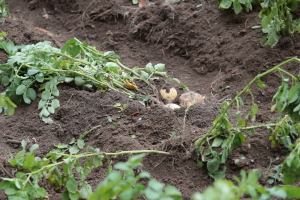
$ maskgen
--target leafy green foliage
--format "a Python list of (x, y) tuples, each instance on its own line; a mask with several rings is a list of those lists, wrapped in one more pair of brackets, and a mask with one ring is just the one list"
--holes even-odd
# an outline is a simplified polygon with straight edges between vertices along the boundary
[[(32, 145), (27, 151), (26, 145), (27, 146), (26, 142), (22, 141), (22, 150), (11, 158), (10, 165), (19, 169), (19, 171), (25, 171), (28, 173), (18, 172), (15, 178), (2, 178), (3, 180), (0, 184), (0, 189), (4, 190), (9, 199), (27, 200), (48, 198), (47, 191), (41, 185), (41, 180), (46, 181), (56, 190), (65, 190), (62, 196), (62, 200), (76, 200), (80, 198), (84, 198), (87, 199), (93, 192), (89, 183), (87, 182), (86, 177), (91, 173), (92, 169), (102, 166), (102, 161), (105, 156), (115, 156), (123, 154), (146, 153), (166, 153), (152, 150), (128, 151), (123, 151), (116, 153), (102, 153), (98, 148), (87, 147), (84, 153), (78, 154), (78, 152), (84, 148), (85, 144), (82, 139), (73, 140), (68, 144), (58, 144), (55, 149), (51, 150), (43, 159), (35, 156), (34, 152), (39, 146), (36, 144)], [(140, 155), (133, 157), (126, 163), (120, 163), (114, 166), (116, 170), (124, 170), (123, 179), (115, 179), (117, 171), (113, 171), (100, 186), (104, 184), (105, 187), (111, 187), (111, 191), (120, 191), (123, 196), (127, 196), (130, 189), (133, 196), (143, 192), (143, 185), (136, 182), (140, 179), (149, 177), (149, 173), (142, 173), (137, 176), (135, 176), (133, 169), (141, 165), (141, 158), (145, 155)], [(178, 196), (181, 192), (172, 190), (167, 186), (165, 191), (161, 196)], [(127, 189), (127, 193), (125, 190), (120, 190), (121, 185), (118, 185), (123, 181), (123, 189)], [(112, 180), (114, 182), (107, 186), (106, 183)], [(85, 158), (83, 162), (79, 162), (81, 158)], [(115, 182), (118, 180), (121, 182)]]
[[(47, 41), (31, 45), (16, 46), (11, 42), (0, 42), (0, 48), (4, 50), (10, 55), (6, 65), (0, 65), (0, 83), (6, 87), (6, 91), (0, 95), (0, 111), (4, 110), (9, 115), (13, 113), (15, 107), (22, 102), (29, 104), (36, 99), (37, 95), (36, 90), (42, 91), (40, 100), (37, 108), (41, 110), (39, 116), (47, 123), (52, 123), (50, 115), (54, 113), (56, 109), (60, 108), (60, 103), (58, 99), (59, 93), (57, 85), (63, 83), (71, 84), (81, 89), (96, 90), (105, 90), (109, 89), (123, 93), (137, 99), (145, 98), (138, 94), (138, 88), (134, 83), (135, 79), (144, 81), (154, 89), (149, 80), (155, 79), (154, 75), (163, 76), (171, 79), (164, 70), (165, 64), (158, 64), (153, 67), (151, 63), (147, 64), (146, 68), (129, 68), (120, 63), (118, 55), (113, 52), (107, 52), (103, 53), (96, 50), (96, 47), (88, 46), (86, 42), (81, 42), (75, 38), (66, 42), (66, 45), (59, 49), (51, 46), (51, 43)], [(178, 82), (176, 78), (174, 81)]]
[[(216, 179), (224, 178), (226, 168), (220, 169), (232, 151), (242, 145), (246, 138), (243, 130), (253, 131), (256, 128), (260, 128), (264, 127), (271, 130), (272, 134), (269, 138), (273, 147), (279, 147), (279, 145), (283, 145), (290, 150), (291, 150), (296, 146), (291, 142), (299, 137), (299, 124), (295, 123), (300, 119), (300, 114), (295, 103), (298, 98), (298, 78), (282, 69), (281, 66), (295, 60), (296, 61), (300, 62), (300, 59), (296, 58), (292, 58), (257, 76), (240, 92), (236, 96), (231, 102), (224, 102), (220, 110), (220, 115), (217, 116), (210, 130), (199, 138), (195, 143), (197, 152), (199, 159), (198, 166), (203, 166), (205, 163), (210, 176)], [(274, 124), (265, 124), (249, 126), (250, 123), (254, 123), (256, 119), (256, 115), (258, 111), (258, 106), (255, 102), (255, 98), (250, 89), (253, 84), (257, 83), (259, 87), (267, 87), (261, 80), (262, 77), (274, 71), (279, 72), (283, 81), (276, 94), (273, 99), (276, 103), (272, 110), (276, 109), (280, 111), (280, 114), (290, 114)], [(246, 92), (250, 93), (251, 100), (247, 115), (243, 119), (240, 107), (245, 105), (241, 97)], [(236, 107), (235, 117), (236, 115), (235, 125), (232, 124), (229, 119), (229, 113), (228, 111), (234, 104)], [(290, 90), (286, 79), (283, 74), (290, 76), (292, 80), (292, 85)]]
[(281, 115), (288, 114), (290, 115), (293, 121), (300, 121), (300, 105), (299, 107), (300, 101), (300, 97), (299, 93), (300, 85), (297, 78), (293, 78), (293, 81), (291, 86), (287, 83), (288, 79), (285, 79), (283, 76), (282, 79), (283, 81), (276, 94), (274, 95), (273, 100), (275, 102), (274, 109), (277, 109)]
[(298, 138), (299, 138), (300, 130), (300, 124), (296, 123), (292, 120), (290, 116), (286, 115), (283, 119), (279, 120), (277, 120), (276, 127), (275, 125), (274, 129), (270, 127), (270, 129), (272, 132), (271, 137), (270, 135), (269, 140), (271, 140), (271, 146), (274, 148), (280, 148), (280, 145), (284, 145), (284, 147), (290, 150), (294, 149), (293, 148), (293, 144), (292, 141)]
[(288, 198), (300, 198), (299, 191), (299, 187), (292, 187), (286, 186), (278, 187), (266, 188), (260, 185), (258, 181), (259, 177), (259, 171), (250, 171), (247, 175), (245, 171), (241, 171), (241, 179), (234, 177), (237, 184), (236, 186), (232, 181), (224, 180), (219, 180), (215, 181), (213, 186), (206, 188), (203, 193), (197, 193), (193, 196), (192, 200), (204, 200), (208, 199), (213, 200), (217, 200), (221, 199), (226, 200), (237, 200), (245, 198), (245, 194), (249, 195), (253, 200), (266, 199), (270, 199), (273, 197), (277, 197), (285, 199)]
[(1, 24), (3, 20), (2, 17), (6, 17), (9, 16), (9, 13), (7, 8), (5, 4), (5, 0), (0, 0), (0, 22)]
[(292, 35), (296, 29), (300, 32), (300, 19), (294, 19), (291, 13), (297, 9), (299, 0), (217, 0), (220, 4), (220, 10), (228, 9), (233, 7), (235, 14), (241, 13), (244, 7), (247, 12), (252, 10), (252, 4), (256, 4), (261, 6), (262, 10), (260, 11), (259, 16), (262, 20), (261, 21), (262, 32), (268, 34), (261, 39), (261, 43), (264, 45), (269, 45), (272, 47), (276, 45), (281, 35)]
[[(127, 162), (123, 163), (119, 163), (114, 166), (114, 170), (111, 171), (104, 181), (101, 182), (95, 192), (89, 196), (88, 200), (98, 200), (100, 196), (104, 200), (114, 199), (117, 197), (122, 200), (134, 200), (139, 197), (144, 196), (150, 200), (171, 199), (178, 200), (182, 199), (181, 194), (175, 187), (171, 186), (166, 186), (154, 179), (151, 179), (148, 183), (147, 189), (146, 187), (137, 181), (143, 178), (150, 178), (150, 173), (142, 172), (137, 175), (135, 175), (134, 169), (141, 166), (141, 160), (144, 155), (142, 154), (130, 158)], [(120, 170), (124, 172), (122, 174)]]
[(261, 5), (263, 9), (259, 14), (259, 17), (262, 18), (261, 24), (263, 32), (268, 34), (268, 35), (262, 38), (261, 42), (265, 45), (275, 46), (277, 44), (278, 40), (280, 37), (280, 35), (291, 35), (294, 33), (294, 29), (296, 28), (297, 21), (293, 21), (293, 17), (291, 13), (291, 12), (296, 10), (297, 8), (297, 4), (298, 0), (265, 0)]
[(300, 178), (300, 139), (297, 139), (294, 146), (295, 146), (293, 150), (288, 156), (285, 160), (283, 164), (282, 163), (281, 172), (284, 174), (283, 179), (284, 184), (293, 184), (297, 179), (299, 182)]
[(234, 11), (237, 15), (239, 13), (243, 10), (243, 6), (248, 13), (251, 9), (252, 11), (252, 4), (253, 0), (216, 0), (220, 3), (219, 7), (221, 10), (228, 9), (232, 7), (233, 7)]

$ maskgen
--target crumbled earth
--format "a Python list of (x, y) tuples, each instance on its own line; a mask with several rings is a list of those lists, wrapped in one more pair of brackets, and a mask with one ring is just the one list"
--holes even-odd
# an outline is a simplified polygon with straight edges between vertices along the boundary
[[(61, 107), (53, 116), (54, 124), (48, 125), (39, 119), (37, 107), (38, 99), (30, 105), (23, 104), (17, 108), (13, 116), (0, 115), (0, 164), (13, 175), (16, 171), (8, 166), (9, 152), (15, 153), (21, 150), (20, 145), (8, 141), (24, 141), (39, 143), (38, 156), (44, 156), (52, 149), (54, 144), (65, 143), (96, 126), (102, 125), (88, 134), (84, 139), (87, 145), (99, 148), (105, 152), (113, 152), (123, 150), (131, 150), (154, 149), (170, 152), (171, 156), (151, 154), (144, 157), (142, 170), (150, 172), (152, 177), (164, 183), (176, 186), (183, 194), (184, 199), (190, 199), (191, 195), (197, 191), (202, 191), (214, 182), (205, 169), (196, 167), (197, 159), (193, 142), (211, 127), (222, 102), (233, 98), (236, 93), (244, 88), (255, 76), (300, 53), (300, 36), (296, 33), (293, 38), (283, 36), (275, 48), (260, 46), (260, 39), (263, 35), (260, 29), (250, 28), (259, 24), (258, 7), (253, 12), (236, 15), (232, 10), (220, 11), (216, 2), (207, 0), (186, 0), (177, 4), (166, 3), (162, 0), (151, 1), (149, 5), (140, 8), (129, 0), (108, 0), (96, 1), (74, 0), (37, 0), (27, 1), (11, 0), (6, 2), (12, 15), (1, 24), (1, 30), (7, 32), (7, 41), (11, 40), (16, 44), (32, 44), (47, 40), (52, 42), (54, 46), (61, 47), (66, 41), (75, 37), (92, 45), (96, 45), (100, 51), (112, 50), (121, 56), (121, 62), (130, 67), (143, 67), (148, 63), (164, 63), (169, 74), (177, 78), (191, 90), (206, 96), (204, 103), (192, 105), (186, 114), (185, 107), (175, 111), (165, 108), (160, 104), (143, 105), (119, 93), (110, 91), (102, 92), (83, 91), (66, 85), (59, 86)], [(259, 169), (266, 173), (270, 163), (270, 159), (281, 158), (272, 165), (280, 164), (286, 154), (271, 148), (268, 138), (270, 131), (261, 129), (253, 136), (248, 136), (244, 145), (233, 152), (228, 159), (226, 178), (231, 179), (233, 175), (238, 175), (240, 170)], [(257, 118), (257, 123), (273, 122), (277, 115), (270, 112), (271, 100), (281, 82), (277, 74), (270, 74), (261, 80), (269, 87), (263, 88), (253, 87), (252, 91), (260, 108)], [(92, 172), (89, 176), (89, 182), (95, 188), (103, 178), (107, 169), (107, 161), (103, 167)], [(284, 68), (297, 75), (299, 67), (299, 63), (290, 63)], [(165, 84), (172, 85), (171, 81), (161, 79), (153, 83), (159, 91)], [(125, 103), (130, 106), (123, 112), (112, 106), (116, 103)], [(61, 199), (61, 193), (50, 189), (50, 199)], [(7, 55), (0, 50), (0, 64), (6, 63)], [(126, 160), (126, 156), (112, 158), (113, 163)], [(249, 107), (250, 95), (243, 96), (245, 103)], [(0, 177), (8, 177), (7, 173), (0, 169)], [(0, 199), (6, 199), (5, 195), (0, 190)], [(180, 94), (185, 91), (176, 86)], [(111, 117), (114, 121), (109, 123), (107, 116)], [(176, 137), (171, 137), (171, 132), (176, 132)], [(180, 103), (177, 98), (174, 103)], [(196, 8), (201, 2), (202, 6)], [(5, 90), (1, 86), (0, 91)]]

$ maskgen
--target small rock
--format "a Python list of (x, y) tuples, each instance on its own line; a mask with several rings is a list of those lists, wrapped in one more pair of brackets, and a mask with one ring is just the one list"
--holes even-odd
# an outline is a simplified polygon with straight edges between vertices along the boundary
[(179, 105), (171, 103), (164, 105), (165, 108), (169, 108), (173, 110), (175, 109), (179, 109), (181, 107)]
[(97, 35), (95, 34), (89, 34), (88, 37), (90, 39), (96, 39), (97, 37)]

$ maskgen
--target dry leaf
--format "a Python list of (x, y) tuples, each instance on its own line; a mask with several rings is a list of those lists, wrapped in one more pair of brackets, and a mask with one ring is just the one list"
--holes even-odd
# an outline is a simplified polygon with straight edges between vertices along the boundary
[(148, 2), (145, 0), (139, 0), (139, 7), (143, 7), (148, 5)]

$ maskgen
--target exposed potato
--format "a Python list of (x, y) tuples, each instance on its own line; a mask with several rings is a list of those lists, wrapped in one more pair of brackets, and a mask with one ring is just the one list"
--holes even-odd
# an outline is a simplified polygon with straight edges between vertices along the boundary
[(179, 105), (171, 103), (164, 105), (165, 108), (169, 108), (173, 110), (175, 109), (179, 109), (181, 107)]
[(184, 93), (180, 96), (179, 100), (180, 102), (181, 107), (182, 106), (188, 106), (198, 103), (202, 103), (204, 100), (206, 98), (201, 95), (197, 93), (192, 91), (189, 91)]
[(169, 103), (174, 101), (178, 94), (177, 95), (177, 91), (176, 89), (172, 87), (168, 93), (166, 90), (167, 89), (161, 89), (160, 92), (161, 95), (163, 99), (165, 99), (168, 103), (169, 101)]

